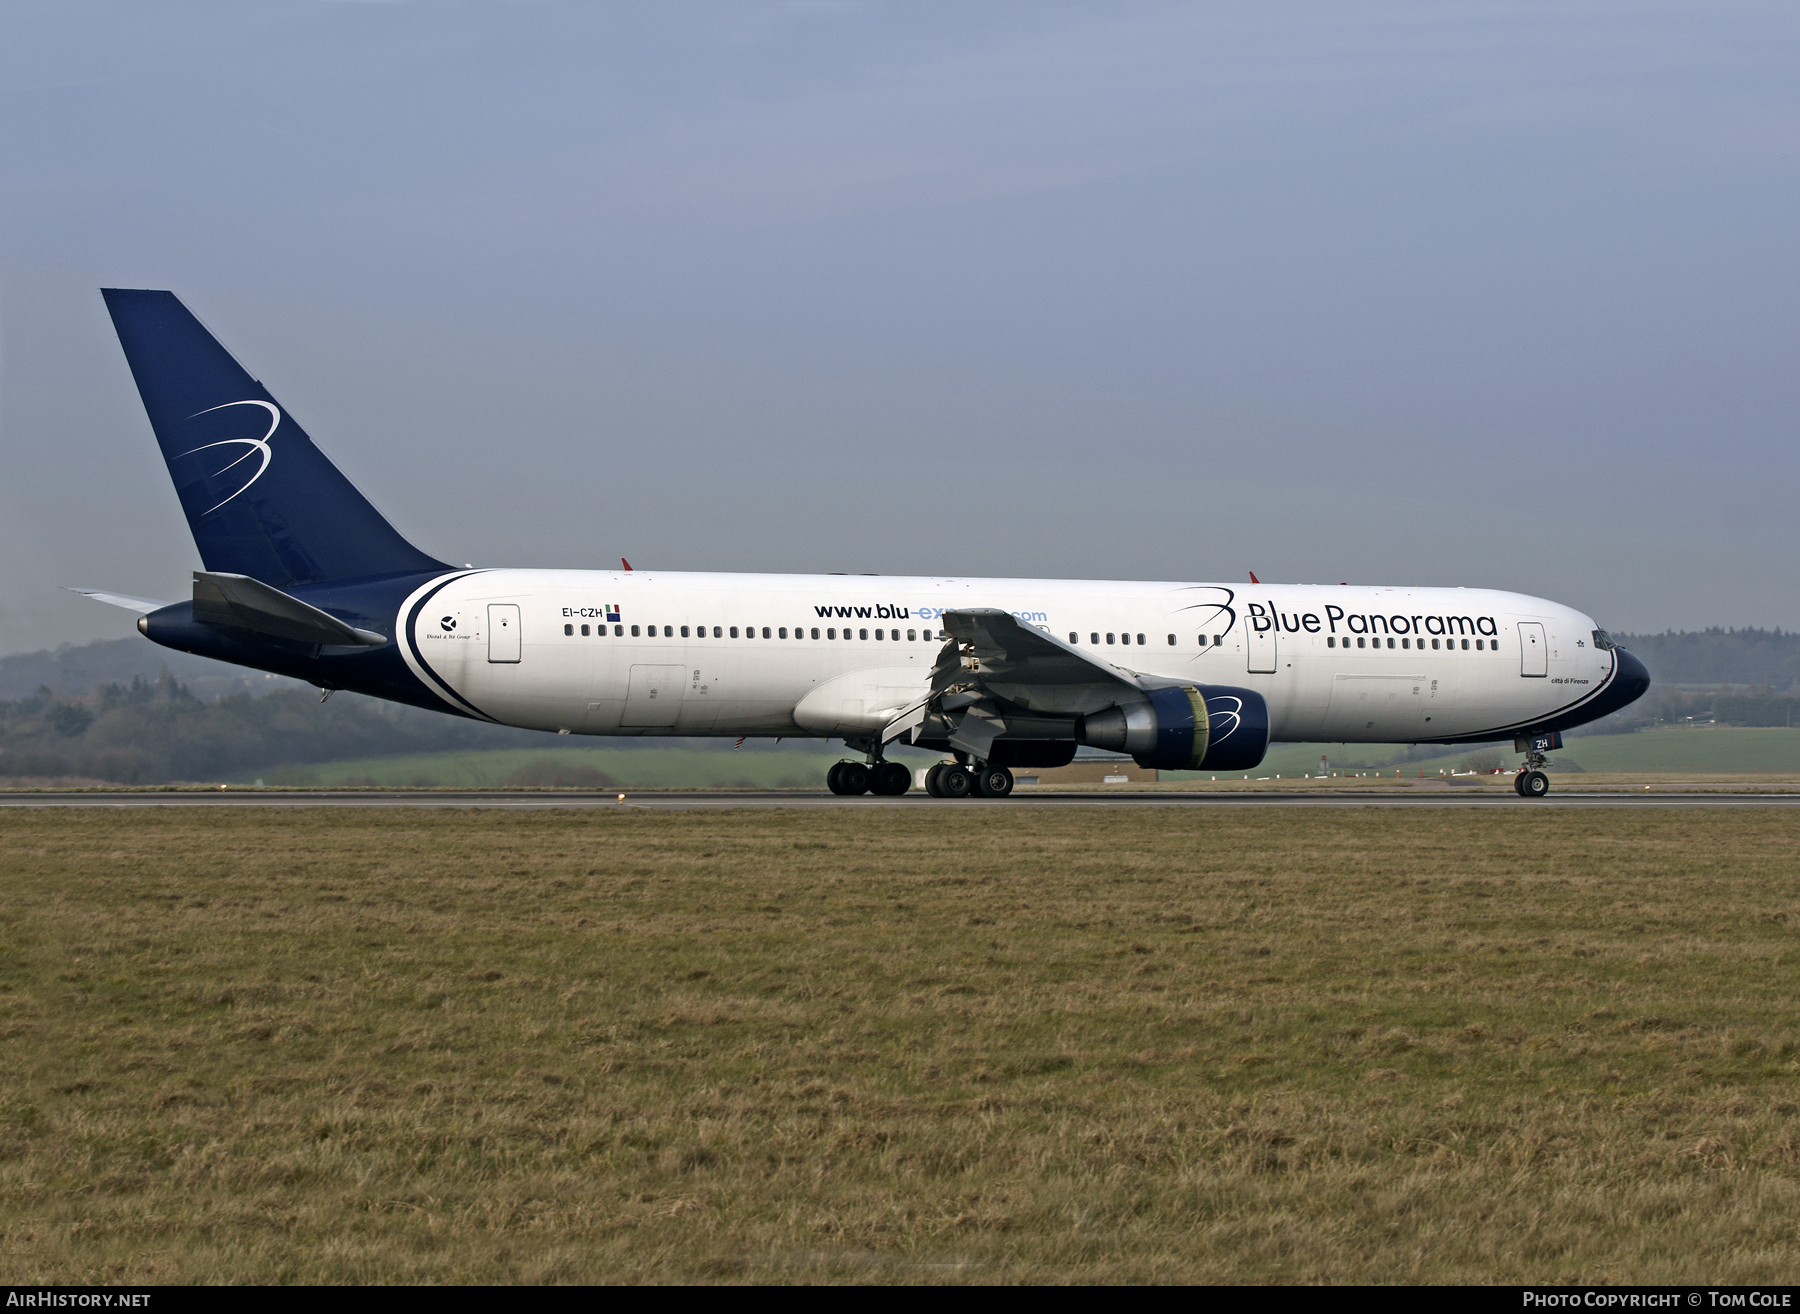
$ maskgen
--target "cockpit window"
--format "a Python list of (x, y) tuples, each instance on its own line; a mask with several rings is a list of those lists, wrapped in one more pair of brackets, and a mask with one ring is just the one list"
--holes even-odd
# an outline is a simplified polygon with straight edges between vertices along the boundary
[(1613, 640), (1606, 631), (1598, 629), (1592, 632), (1593, 643), (1595, 648), (1602, 651), (1611, 650), (1615, 646)]

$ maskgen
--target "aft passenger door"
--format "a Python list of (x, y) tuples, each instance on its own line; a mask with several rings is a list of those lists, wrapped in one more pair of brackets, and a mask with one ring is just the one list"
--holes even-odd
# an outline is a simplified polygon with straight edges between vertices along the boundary
[(1541, 623), (1525, 622), (1517, 626), (1522, 647), (1522, 657), (1521, 676), (1527, 678), (1548, 677), (1548, 649), (1544, 628)]
[(516, 604), (488, 604), (489, 643), (487, 660), (491, 663), (519, 663), (522, 657), (520, 607)]

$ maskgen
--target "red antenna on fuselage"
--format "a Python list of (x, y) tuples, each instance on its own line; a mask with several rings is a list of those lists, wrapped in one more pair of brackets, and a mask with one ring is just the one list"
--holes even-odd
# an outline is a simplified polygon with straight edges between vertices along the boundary
[(1260, 584), (1260, 582), (1255, 575), (1254, 571), (1250, 571), (1249, 574), (1250, 582), (1254, 584)]
[(625, 571), (631, 571), (632, 567), (627, 559), (621, 557), (622, 566)]

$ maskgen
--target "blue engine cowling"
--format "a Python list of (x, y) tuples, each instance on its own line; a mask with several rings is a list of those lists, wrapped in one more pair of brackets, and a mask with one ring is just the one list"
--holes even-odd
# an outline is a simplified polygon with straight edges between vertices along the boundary
[(1141, 767), (1177, 770), (1247, 770), (1262, 762), (1271, 733), (1267, 706), (1262, 696), (1251, 689), (1203, 685), (1148, 690), (1148, 701), (1115, 708), (1081, 718), (1077, 724), (1077, 741), (1094, 746), (1129, 753)]

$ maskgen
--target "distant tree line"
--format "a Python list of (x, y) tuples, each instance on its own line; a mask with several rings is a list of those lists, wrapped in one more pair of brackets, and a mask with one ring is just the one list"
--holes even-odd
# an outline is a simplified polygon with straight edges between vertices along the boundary
[(1657, 684), (1754, 686), (1778, 692), (1800, 691), (1800, 633), (1752, 628), (1712, 628), (1700, 631), (1671, 631), (1658, 634), (1614, 634), (1615, 640), (1643, 661)]
[(340, 693), (321, 707), (316, 692), (284, 688), (258, 698), (242, 692), (209, 701), (196, 698), (184, 683), (165, 671), (152, 682), (135, 676), (129, 684), (107, 682), (87, 697), (66, 697), (46, 687), (23, 699), (0, 701), (0, 778), (89, 779), (132, 784), (220, 778), (280, 765), (460, 749), (542, 743), (545, 737), (450, 716), (408, 709)]

